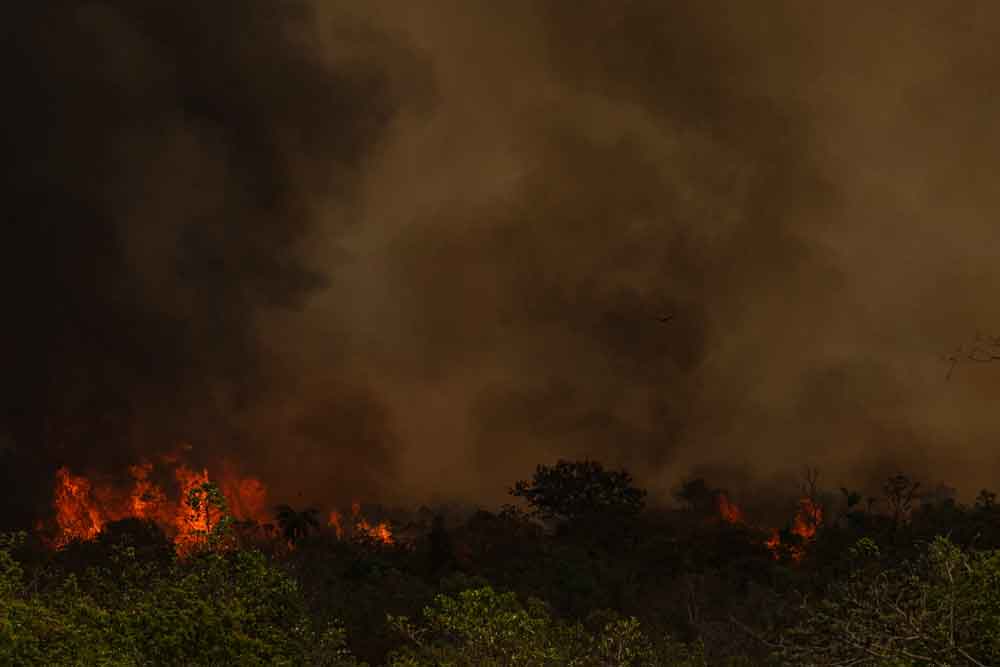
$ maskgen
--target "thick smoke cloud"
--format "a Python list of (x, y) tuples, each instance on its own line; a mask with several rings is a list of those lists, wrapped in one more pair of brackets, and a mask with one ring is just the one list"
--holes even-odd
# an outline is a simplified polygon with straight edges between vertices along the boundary
[[(257, 475), (270, 457), (307, 457), (316, 448), (329, 455), (328, 474), (343, 487), (371, 487), (393, 461), (389, 438), (345, 439), (363, 430), (389, 432), (382, 408), (365, 390), (342, 383), (274, 418), (277, 402), (295, 399), (298, 383), (279, 353), (264, 346), (259, 329), (275, 313), (301, 309), (327, 282), (325, 267), (308, 265), (300, 250), (317, 230), (316, 209), (343, 208), (342, 222), (325, 225), (330, 234), (349, 226), (363, 165), (400, 106), (384, 61), (341, 62), (320, 47), (313, 9), (301, 2), (60, 2), (16, 10), (5, 28), (7, 98), (4, 125), (6, 210), (0, 265), (6, 320), (1, 334), (5, 356), (2, 398), (9, 459), (4, 469), (19, 515), (31, 514), (48, 491), (55, 465), (113, 475), (141, 457), (150, 459), (190, 442), (195, 463), (228, 458)], [(332, 436), (314, 423), (320, 413), (346, 424)], [(333, 469), (338, 449), (345, 460), (363, 460), (349, 476)]]
[(947, 381), (945, 355), (980, 331), (998, 335), (995, 197), (989, 176), (996, 150), (993, 35), (1000, 11), (987, 4), (908, 3), (903, 11), (852, 3), (816, 8), (775, 1), (743, 8), (720, 2), (319, 2), (105, 2), (17, 10), (7, 26), (6, 169), (9, 219), (0, 254), (7, 324), (3, 329), (6, 482), (26, 489), (8, 500), (29, 516), (43, 499), (54, 464), (117, 469), (141, 452), (166, 450), (187, 439), (205, 459), (234, 458), (282, 494), (326, 502), (354, 496), (389, 501), (498, 500), (508, 483), (553, 457), (591, 456), (632, 468), (642, 482), (662, 493), (691, 470), (749, 489), (786, 480), (805, 464), (820, 466), (829, 484), (872, 483), (897, 467), (971, 491), (989, 484), (1000, 366), (960, 364)]
[(400, 429), (409, 484), (418, 495), (440, 490), (498, 501), (506, 482), (528, 473), (538, 460), (587, 455), (630, 466), (649, 486), (665, 492), (686, 472), (701, 471), (745, 488), (789, 487), (805, 465), (819, 466), (827, 484), (875, 486), (897, 468), (971, 492), (991, 481), (993, 420), (988, 407), (1000, 378), (988, 365), (958, 367), (949, 381), (944, 357), (959, 343), (999, 323), (989, 287), (997, 276), (990, 240), (995, 199), (982, 176), (997, 146), (992, 121), (990, 28), (998, 12), (983, 3), (960, 11), (933, 3), (908, 3), (904, 12), (852, 3), (817, 9), (777, 2), (743, 8), (720, 2), (637, 2), (424, 4), (418, 10), (393, 2), (374, 3), (372, 13), (410, 33), (433, 62), (439, 97), (431, 116), (400, 124), (368, 173), (366, 223), (352, 237), (360, 260), (335, 279), (330, 303), (363, 293), (353, 311), (338, 311), (345, 327), (364, 339), (363, 367), (374, 364)]

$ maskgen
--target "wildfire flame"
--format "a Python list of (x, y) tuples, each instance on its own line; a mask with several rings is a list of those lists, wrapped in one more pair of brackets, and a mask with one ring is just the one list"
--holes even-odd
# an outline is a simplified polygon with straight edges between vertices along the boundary
[(182, 465), (175, 470), (175, 476), (180, 486), (180, 511), (174, 523), (177, 533), (174, 538), (175, 543), (179, 551), (185, 552), (190, 550), (196, 545), (200, 538), (208, 533), (215, 522), (212, 510), (207, 503), (201, 504), (196, 508), (189, 505), (188, 501), (192, 493), (209, 482), (209, 476), (206, 468), (199, 471), (192, 470)]
[[(131, 517), (155, 521), (172, 537), (179, 552), (184, 553), (194, 546), (219, 520), (219, 511), (204, 503), (196, 510), (187, 504), (191, 493), (210, 481), (208, 469), (195, 470), (179, 463), (179, 456), (164, 457), (164, 464), (173, 466), (172, 475), (177, 494), (172, 498), (154, 479), (154, 464), (145, 462), (130, 466), (131, 487), (126, 490), (114, 483), (98, 483), (83, 475), (73, 474), (66, 466), (57, 470), (53, 497), (55, 536), (52, 540), (53, 546), (61, 547), (74, 540), (89, 540), (95, 538), (107, 523)], [(267, 521), (266, 505), (267, 489), (258, 479), (238, 477), (230, 468), (224, 468), (219, 486), (234, 517), (242, 520)]]
[(375, 524), (369, 523), (361, 514), (361, 504), (355, 501), (352, 505), (352, 515), (354, 519), (355, 528), (355, 532), (377, 542), (388, 545), (394, 542), (391, 530), (386, 522), (379, 522)]
[[(353, 527), (353, 535), (362, 537), (386, 545), (395, 544), (395, 539), (387, 522), (378, 522), (373, 524), (361, 515), (361, 508), (360, 503), (356, 502), (352, 504), (351, 512)], [(342, 514), (336, 510), (329, 512), (328, 526), (333, 528), (338, 539), (344, 539), (345, 531)]]
[(375, 524), (371, 524), (362, 517), (356, 524), (356, 530), (360, 533), (377, 542), (388, 545), (393, 544), (394, 540), (391, 530), (386, 522), (379, 522)]
[[(804, 557), (806, 552), (805, 545), (813, 540), (823, 521), (823, 509), (810, 498), (806, 497), (799, 500), (799, 508), (788, 532), (801, 539), (801, 543), (786, 545), (793, 562), (800, 562)], [(770, 538), (764, 542), (776, 560), (780, 557), (780, 552), (782, 545), (781, 537), (779, 531), (772, 531)]]
[(130, 466), (129, 471), (134, 481), (134, 487), (130, 498), (131, 504), (131, 513), (136, 517), (148, 519), (159, 519), (159, 514), (166, 503), (166, 496), (162, 489), (148, 479), (153, 468), (152, 464), (147, 463)]
[[(814, 539), (823, 521), (823, 509), (810, 498), (806, 497), (799, 500), (799, 506), (788, 532), (801, 540), (797, 543), (783, 545), (780, 531), (771, 529), (769, 537), (763, 543), (775, 559), (779, 559), (783, 550), (788, 553), (794, 562), (799, 562), (804, 558), (806, 551), (806, 545)], [(719, 491), (716, 496), (716, 500), (719, 516), (724, 522), (734, 525), (745, 523), (744, 515), (740, 506), (731, 500), (726, 493)]]
[(792, 525), (791, 532), (808, 541), (813, 539), (823, 520), (823, 512), (822, 507), (816, 504), (809, 498), (804, 498), (800, 500), (800, 506)]
[(74, 538), (85, 539), (92, 539), (97, 536), (105, 522), (101, 512), (91, 501), (91, 482), (85, 477), (72, 475), (67, 468), (63, 467), (56, 471), (56, 487), (54, 501), (57, 522), (61, 532), (54, 542), (58, 546), (62, 546)]

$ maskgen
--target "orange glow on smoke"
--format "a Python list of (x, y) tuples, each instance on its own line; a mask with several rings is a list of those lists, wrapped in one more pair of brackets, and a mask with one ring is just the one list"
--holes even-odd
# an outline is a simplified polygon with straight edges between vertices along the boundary
[(268, 523), (271, 519), (271, 515), (268, 509), (268, 494), (267, 487), (258, 479), (251, 477), (241, 477), (234, 471), (232, 466), (228, 464), (223, 467), (219, 483), (220, 488), (226, 499), (229, 510), (233, 516), (245, 521), (252, 520), (259, 524)]
[[(57, 470), (53, 498), (55, 534), (52, 544), (59, 548), (74, 540), (93, 540), (108, 522), (132, 517), (154, 521), (173, 539), (179, 552), (187, 552), (208, 534), (221, 518), (219, 510), (204, 503), (196, 510), (187, 504), (191, 493), (210, 481), (208, 469), (196, 470), (179, 463), (179, 456), (170, 456), (163, 459), (166, 466), (173, 468), (170, 474), (158, 478), (173, 490), (169, 493), (155, 480), (153, 463), (145, 462), (130, 466), (128, 470), (132, 482), (129, 488), (111, 483), (97, 483), (85, 476), (72, 474), (65, 466)], [(219, 486), (231, 514), (237, 519), (264, 522), (270, 519), (267, 513), (267, 489), (258, 479), (237, 476), (227, 467), (223, 471)]]

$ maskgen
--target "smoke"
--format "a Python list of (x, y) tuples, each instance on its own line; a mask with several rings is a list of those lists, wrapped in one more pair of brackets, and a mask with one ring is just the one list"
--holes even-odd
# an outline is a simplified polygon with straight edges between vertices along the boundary
[(946, 356), (980, 331), (1000, 335), (990, 171), (998, 144), (992, 27), (1000, 11), (987, 4), (908, 3), (903, 11), (854, 3), (810, 9), (777, 0), (744, 8), (721, 2), (395, 2), (219, 2), (210, 4), (103, 1), (60, 4), (60, 11), (20, 9), (5, 28), (9, 90), (5, 179), (10, 195), (0, 270), (9, 324), (3, 328), (6, 467), (23, 514), (35, 510), (56, 463), (112, 468), (142, 452), (165, 451), (186, 439), (205, 460), (233, 458), (284, 494), (322, 501), (353, 496), (405, 501), (459, 498), (493, 503), (537, 462), (584, 455), (627, 466), (653, 491), (664, 492), (690, 470), (709, 469), (747, 487), (814, 464), (834, 486), (902, 469), (970, 491), (989, 485), (1000, 365), (960, 364), (948, 381)]
[[(321, 448), (328, 457), (328, 475), (353, 491), (374, 484), (392, 464), (391, 440), (374, 435), (346, 442), (348, 433), (389, 431), (384, 412), (367, 390), (344, 381), (304, 400), (295, 370), (264, 340), (261, 329), (284, 312), (301, 311), (327, 284), (326, 267), (309, 264), (302, 250), (318, 234), (338, 234), (352, 225), (364, 165), (403, 103), (388, 74), (392, 59), (405, 54), (405, 45), (379, 59), (353, 60), (325, 51), (312, 8), (300, 1), (224, 2), (65, 2), (15, 10), (5, 27), (7, 97), (4, 130), (7, 223), (0, 246), (0, 281), (7, 318), (0, 337), (5, 355), (2, 395), (5, 431), (13, 443), (4, 472), (19, 519), (43, 506), (55, 465), (112, 474), (141, 458), (152, 460), (188, 441), (197, 462), (216, 463), (224, 457), (258, 475), (271, 457), (304, 457)], [(327, 437), (313, 423), (320, 412), (345, 422), (339, 436)], [(342, 210), (318, 226), (317, 210)], [(334, 342), (328, 359), (334, 376), (339, 365)], [(349, 49), (352, 36), (346, 28), (339, 41)]]

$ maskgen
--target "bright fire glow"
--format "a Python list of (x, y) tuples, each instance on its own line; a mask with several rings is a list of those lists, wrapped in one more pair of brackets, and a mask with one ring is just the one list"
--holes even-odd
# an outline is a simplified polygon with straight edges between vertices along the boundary
[[(799, 502), (799, 508), (794, 518), (789, 532), (801, 539), (801, 544), (793, 544), (788, 546), (789, 552), (793, 561), (800, 562), (806, 554), (805, 545), (813, 540), (823, 521), (823, 512), (822, 507), (815, 503), (809, 498), (802, 498)], [(778, 531), (773, 531), (771, 536), (765, 543), (775, 559), (779, 558), (782, 544), (780, 535)]]
[[(394, 544), (395, 540), (390, 527), (386, 521), (372, 523), (362, 516), (360, 503), (354, 502), (351, 507), (352, 535), (362, 537), (386, 545)], [(338, 539), (344, 539), (345, 531), (343, 515), (338, 510), (334, 510), (329, 513), (328, 520), (328, 526), (333, 528)]]
[[(799, 562), (804, 558), (806, 551), (806, 545), (813, 540), (823, 521), (823, 508), (808, 498), (802, 498), (799, 502), (799, 506), (789, 531), (793, 535), (797, 536), (801, 541), (795, 544), (783, 545), (780, 532), (772, 529), (768, 538), (764, 541), (764, 545), (769, 549), (776, 560), (780, 557), (783, 546), (794, 562)], [(746, 523), (742, 509), (723, 492), (719, 492), (716, 497), (718, 513), (720, 518), (727, 523), (735, 525)]]
[(387, 523), (381, 522), (374, 524), (369, 523), (361, 514), (361, 504), (355, 501), (352, 505), (352, 516), (354, 520), (355, 533), (377, 542), (388, 545), (393, 543), (393, 537), (390, 529)]
[[(189, 494), (211, 480), (207, 469), (196, 470), (179, 463), (179, 456), (164, 457), (164, 464), (173, 470), (161, 481), (172, 482), (172, 497), (154, 478), (155, 466), (148, 461), (128, 467), (132, 485), (128, 488), (110, 483), (98, 483), (85, 476), (73, 474), (66, 466), (57, 470), (53, 500), (56, 536), (51, 542), (58, 548), (74, 540), (89, 540), (95, 538), (106, 523), (132, 517), (155, 521), (173, 538), (179, 552), (186, 552), (208, 533), (219, 519), (218, 510), (203, 506), (196, 511), (188, 505)], [(219, 485), (232, 515), (237, 519), (264, 522), (270, 520), (267, 511), (267, 489), (258, 479), (236, 476), (230, 467), (224, 467)]]
[(105, 521), (101, 513), (91, 500), (91, 483), (86, 477), (72, 475), (67, 468), (63, 467), (56, 471), (56, 487), (54, 501), (56, 513), (56, 520), (60, 528), (60, 533), (55, 542), (58, 547), (75, 538), (84, 539), (93, 539), (100, 531)]

